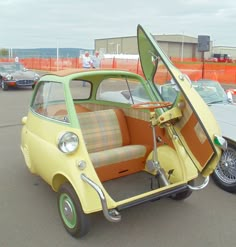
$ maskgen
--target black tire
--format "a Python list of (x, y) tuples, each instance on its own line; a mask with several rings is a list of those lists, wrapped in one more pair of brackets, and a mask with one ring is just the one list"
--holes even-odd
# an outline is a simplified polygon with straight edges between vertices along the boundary
[[(192, 190), (188, 189), (184, 190), (186, 191), (180, 192), (171, 196), (171, 199), (176, 200), (184, 200), (189, 197), (191, 196), (192, 192)], [(188, 183), (192, 186), (194, 186), (194, 180), (193, 180)]]
[(2, 81), (2, 82), (1, 86), (3, 91), (7, 91), (8, 90), (8, 86), (6, 82)]
[(68, 183), (64, 183), (60, 188), (58, 192), (57, 202), (58, 206), (58, 210), (62, 221), (64, 226), (68, 233), (74, 237), (82, 237), (86, 235), (88, 233), (89, 229), (89, 223), (88, 216), (84, 213), (82, 208), (78, 197), (71, 185)]
[(224, 151), (222, 155), (219, 163), (214, 171), (211, 176), (216, 185), (217, 185), (222, 189), (225, 191), (232, 193), (236, 193), (236, 144), (231, 142), (228, 140), (228, 146), (226, 150)]

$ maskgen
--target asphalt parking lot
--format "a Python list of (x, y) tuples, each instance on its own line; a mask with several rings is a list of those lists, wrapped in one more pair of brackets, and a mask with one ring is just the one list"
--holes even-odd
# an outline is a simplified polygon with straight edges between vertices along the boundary
[(122, 221), (118, 223), (111, 223), (105, 220), (101, 213), (91, 215), (91, 230), (83, 239), (72, 238), (64, 229), (57, 212), (56, 195), (47, 184), (38, 177), (31, 174), (26, 167), (20, 148), (21, 119), (27, 112), (30, 98), (32, 93), (30, 89), (4, 91), (0, 90), (0, 139), (2, 143), (0, 149), (1, 162), (0, 167), (0, 247), (53, 247), (78, 246), (85, 247), (89, 246), (104, 247), (139, 247), (148, 246), (168, 247), (172, 246), (179, 247), (214, 247), (231, 247), (236, 245), (236, 216), (235, 211), (236, 195), (224, 192), (211, 181), (206, 189), (192, 194), (186, 201), (175, 201), (167, 199), (149, 203), (122, 211)]

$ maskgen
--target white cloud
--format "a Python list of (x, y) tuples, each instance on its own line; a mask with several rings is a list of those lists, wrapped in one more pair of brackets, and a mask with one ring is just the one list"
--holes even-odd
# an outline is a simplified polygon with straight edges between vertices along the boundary
[(179, 0), (174, 1), (166, 0), (138, 0), (140, 1), (122, 0), (115, 2), (105, 0), (101, 1), (95, 0), (86, 1), (74, 0), (11, 0), (5, 0), (0, 2), (1, 16), (0, 14), (1, 32), (0, 47), (20, 47), (24, 48), (39, 47), (55, 47), (59, 41), (61, 47), (71, 47), (94, 48), (94, 39), (113, 37), (130, 36), (136, 35), (136, 30), (137, 24), (144, 25), (152, 34), (183, 34), (196, 37), (201, 34), (210, 35), (217, 45), (221, 45), (236, 46), (236, 34), (233, 29), (236, 24), (236, 3), (234, 0), (220, 1), (191, 0), (187, 1)]

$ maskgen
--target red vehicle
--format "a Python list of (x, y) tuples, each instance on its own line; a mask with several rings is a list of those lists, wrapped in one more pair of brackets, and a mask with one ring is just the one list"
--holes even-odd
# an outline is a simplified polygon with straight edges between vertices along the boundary
[(228, 54), (220, 54), (216, 53), (215, 55), (214, 53), (212, 58), (215, 59), (211, 61), (220, 62), (232, 63), (233, 61), (230, 55)]

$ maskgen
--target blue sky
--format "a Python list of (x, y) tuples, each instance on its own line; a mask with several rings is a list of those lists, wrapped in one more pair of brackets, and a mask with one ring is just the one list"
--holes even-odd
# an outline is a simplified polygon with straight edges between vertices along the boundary
[(184, 34), (189, 36), (198, 37), (198, 35), (210, 35), (211, 39), (215, 45), (230, 46), (236, 46), (236, 34), (235, 30), (236, 22), (236, 0), (230, 0), (225, 1), (219, 0), (164, 0), (141, 0), (137, 1), (131, 0), (121, 0), (117, 1), (105, 0), (91, 0), (87, 1), (75, 0), (1, 0), (0, 5), (1, 14), (0, 17), (1, 29), (0, 48), (32, 48), (57, 47), (94, 48), (94, 39), (128, 36), (136, 36), (136, 28), (138, 24), (145, 26), (151, 33), (156, 35), (167, 34)]

